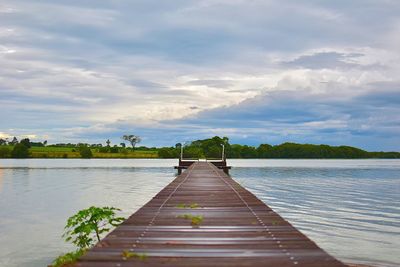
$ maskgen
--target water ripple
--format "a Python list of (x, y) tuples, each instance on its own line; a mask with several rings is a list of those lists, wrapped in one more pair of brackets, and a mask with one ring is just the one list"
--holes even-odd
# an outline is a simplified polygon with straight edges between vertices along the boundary
[[(392, 267), (400, 265), (400, 160), (232, 160), (232, 176), (266, 203), (333, 255), (344, 261), (365, 263), (377, 266)], [(174, 178), (174, 171), (171, 167), (176, 164), (176, 160), (49, 160), (0, 160), (0, 244), (8, 244), (0, 248), (0, 266), (46, 266), (55, 256), (72, 248), (64, 243), (60, 236), (67, 218), (78, 210), (92, 205), (101, 206), (116, 206), (123, 210), (122, 215), (126, 217), (139, 208)], [(25, 237), (29, 231), (29, 240)]]
[[(293, 166), (287, 166), (290, 162), (273, 162), (271, 167), (262, 166), (266, 162), (258, 162), (247, 165), (261, 165), (261, 167), (241, 167), (233, 168), (231, 174), (240, 183), (251, 191), (315, 241), (326, 250), (343, 261), (358, 262), (379, 266), (391, 267), (400, 266), (400, 160), (387, 162), (383, 161), (369, 161), (372, 166), (367, 166), (366, 161), (346, 162), (345, 166), (333, 166), (335, 161), (323, 162), (322, 167), (319, 161), (314, 161), (313, 168), (308, 160), (305, 167), (298, 163)], [(238, 166), (246, 166), (243, 162)]]
[[(50, 168), (34, 167), (6, 168), (0, 169), (0, 244), (8, 244), (0, 247), (0, 266), (14, 267), (47, 266), (57, 255), (73, 249), (61, 239), (66, 219), (78, 210), (92, 206), (114, 206), (122, 209), (121, 215), (127, 217), (138, 209), (149, 200), (174, 178), (174, 172), (173, 168), (133, 167), (126, 167), (116, 166), (109, 168), (92, 167), (64, 168), (58, 166)], [(26, 233), (29, 233), (29, 239), (26, 238)], [(63, 163), (68, 165), (70, 160)], [(50, 159), (50, 164), (55, 164)]]

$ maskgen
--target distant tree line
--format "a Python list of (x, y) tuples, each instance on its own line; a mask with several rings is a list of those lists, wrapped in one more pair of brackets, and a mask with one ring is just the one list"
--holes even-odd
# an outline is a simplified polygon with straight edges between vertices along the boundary
[(14, 137), (10, 142), (6, 139), (0, 139), (0, 158), (28, 158), (29, 156), (29, 148), (31, 148), (32, 144), (28, 138), (21, 139), (18, 143), (18, 141), (16, 137)]
[(159, 157), (164, 158), (176, 158), (180, 157), (181, 149), (183, 145), (183, 158), (195, 158), (193, 159), (201, 158), (221, 158), (222, 156), (223, 144), (228, 150), (230, 146), (229, 143), (229, 139), (226, 137), (220, 137), (216, 136), (210, 139), (198, 140), (194, 141), (190, 143), (186, 144), (177, 143), (174, 147), (164, 147), (158, 149), (158, 153)]
[(118, 145), (111, 145), (110, 139), (105, 142), (106, 145), (100, 144), (76, 143), (63, 143), (48, 145), (47, 141), (39, 142), (32, 142), (27, 138), (19, 140), (15, 137), (10, 140), (0, 139), (0, 158), (26, 158), (30, 156), (29, 148), (36, 147), (60, 147), (71, 148), (73, 152), (79, 152), (82, 158), (89, 158), (93, 157), (93, 152), (100, 153), (118, 153), (125, 154), (132, 153), (135, 149), (141, 151), (157, 151), (159, 158), (180, 158), (181, 149), (183, 149), (183, 156), (186, 160), (191, 158), (196, 159), (200, 158), (217, 159), (221, 159), (223, 148), (227, 158), (242, 158), (246, 159), (257, 158), (285, 158), (289, 159), (300, 158), (308, 158), (312, 159), (323, 158), (331, 159), (338, 158), (350, 159), (361, 158), (400, 158), (400, 152), (370, 152), (357, 148), (349, 146), (336, 146), (307, 144), (285, 143), (277, 145), (262, 144), (256, 147), (252, 146), (229, 143), (229, 138), (216, 136), (208, 139), (198, 140), (188, 143), (183, 144), (179, 143), (172, 147), (161, 147), (161, 148), (141, 146), (136, 148), (135, 145), (141, 141), (140, 137), (133, 135), (126, 135), (121, 138), (131, 143), (131, 148), (126, 147), (125, 142)]
[[(370, 152), (357, 148), (349, 146), (340, 146), (318, 145), (309, 144), (285, 143), (278, 145), (261, 144), (258, 147), (238, 144), (230, 144), (227, 137), (221, 138), (217, 136), (209, 139), (197, 140), (185, 145), (183, 149), (183, 158), (221, 158), (222, 154), (222, 145), (224, 145), (227, 158), (242, 158), (246, 159), (257, 158), (285, 158), (289, 159), (302, 158), (308, 158), (312, 159), (323, 158), (331, 159), (340, 158), (348, 159), (363, 158), (400, 158), (400, 152)], [(178, 158), (180, 155), (180, 149), (182, 144), (178, 143), (173, 147), (163, 147), (158, 150), (159, 157), (164, 158)]]
[[(104, 145), (100, 143), (95, 144), (83, 143), (60, 143), (48, 145), (46, 140), (42, 142), (33, 142), (28, 139), (30, 138), (25, 138), (18, 141), (17, 137), (13, 137), (10, 141), (8, 138), (0, 138), (0, 158), (27, 158), (31, 156), (29, 149), (33, 147), (64, 148), (71, 148), (71, 152), (78, 152), (82, 158), (93, 158), (93, 152), (102, 153), (116, 153), (127, 154), (131, 151), (135, 151), (135, 145), (141, 142), (141, 138), (136, 135), (125, 135), (121, 137), (124, 141), (127, 141), (131, 144), (132, 148), (126, 147), (126, 143), (122, 142), (118, 145), (111, 146), (111, 141), (107, 139)], [(136, 148), (142, 151), (155, 151), (158, 149), (154, 147), (149, 148), (144, 146)], [(65, 152), (64, 156), (67, 157), (68, 156)]]

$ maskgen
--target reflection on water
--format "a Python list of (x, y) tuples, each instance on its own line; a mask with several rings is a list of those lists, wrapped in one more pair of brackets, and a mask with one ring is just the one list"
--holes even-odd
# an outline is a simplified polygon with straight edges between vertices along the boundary
[[(369, 263), (378, 266), (399, 266), (400, 228), (400, 161), (383, 160), (233, 160), (229, 162), (234, 166), (231, 173), (233, 177), (309, 236), (327, 251), (344, 261)], [(122, 208), (124, 217), (128, 216), (148, 201), (175, 177), (173, 167), (177, 160), (90, 160), (62, 159), (34, 160), (0, 160), (0, 266), (14, 267), (35, 266), (46, 266), (56, 255), (73, 249), (60, 238), (66, 219), (78, 210), (94, 205), (99, 206), (113, 206)]]

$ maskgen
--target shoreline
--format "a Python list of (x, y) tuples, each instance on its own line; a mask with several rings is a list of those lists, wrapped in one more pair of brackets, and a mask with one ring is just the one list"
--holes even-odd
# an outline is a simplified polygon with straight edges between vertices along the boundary
[[(21, 159), (79, 159), (135, 159), (152, 159), (179, 160), (179, 157), (173, 158), (166, 158), (154, 156), (149, 157), (133, 156), (120, 157), (108, 156), (94, 156), (89, 158), (85, 158), (76, 156), (71, 157), (53, 156), (51, 157), (32, 157), (20, 158), (4, 157), (0, 157), (0, 159), (14, 159), (12, 160)], [(227, 158), (227, 160), (400, 160), (400, 158), (381, 158), (378, 157), (374, 158)], [(222, 159), (212, 159), (200, 158), (198, 159), (184, 159), (182, 160), (209, 161), (219, 161)]]

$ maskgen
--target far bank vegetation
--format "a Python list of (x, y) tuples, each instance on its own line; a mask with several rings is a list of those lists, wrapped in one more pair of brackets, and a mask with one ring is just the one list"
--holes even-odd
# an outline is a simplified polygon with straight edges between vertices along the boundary
[[(322, 159), (345, 159), (368, 158), (400, 158), (400, 152), (369, 152), (355, 147), (347, 146), (336, 146), (308, 144), (285, 143), (277, 145), (262, 144), (258, 146), (253, 146), (237, 144), (230, 144), (228, 137), (215, 137), (207, 139), (193, 141), (189, 143), (183, 144), (183, 157), (186, 159), (196, 159), (201, 158), (216, 159), (220, 159), (222, 154), (222, 147), (224, 146), (226, 158), (241, 158), (245, 159), (266, 158), (274, 158), (293, 159), (297, 158)], [(105, 144), (69, 143), (47, 144), (47, 141), (39, 142), (33, 142), (26, 138), (19, 140), (15, 137), (11, 140), (0, 139), (0, 158), (179, 158), (181, 150), (182, 144), (178, 143), (170, 147), (156, 147), (136, 146), (141, 140), (140, 136), (132, 135), (124, 135), (122, 139), (129, 142), (131, 146), (127, 146), (124, 142), (117, 144), (112, 144), (110, 140), (106, 140)]]

